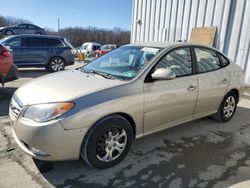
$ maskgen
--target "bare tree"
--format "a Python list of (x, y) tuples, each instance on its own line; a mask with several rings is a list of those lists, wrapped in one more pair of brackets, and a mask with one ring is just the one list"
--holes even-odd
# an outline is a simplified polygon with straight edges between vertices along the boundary
[(98, 42), (102, 44), (114, 43), (115, 44), (121, 45), (126, 44), (130, 42), (130, 31), (121, 29), (122, 28), (117, 27), (112, 30), (107, 29), (103, 29), (89, 26), (89, 27), (84, 28), (78, 27), (71, 27), (63, 29), (61, 29), (59, 33), (57, 32), (47, 31), (48, 34), (57, 35), (64, 37), (69, 39), (74, 46), (80, 46), (82, 43), (91, 41), (92, 42)]

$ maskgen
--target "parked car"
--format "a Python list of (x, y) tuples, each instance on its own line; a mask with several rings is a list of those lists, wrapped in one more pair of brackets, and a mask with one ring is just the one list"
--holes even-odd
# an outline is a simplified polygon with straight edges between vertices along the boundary
[(95, 51), (95, 56), (96, 58), (109, 52), (117, 48), (118, 47), (120, 47), (118, 45), (114, 44), (105, 44), (107, 45), (103, 45), (100, 47), (101, 48)]
[(81, 53), (85, 53), (83, 54), (87, 57), (95, 56), (95, 51), (99, 49), (100, 49), (101, 45), (101, 44), (93, 42), (85, 42), (87, 43), (83, 43), (79, 50), (80, 52)]
[(46, 34), (45, 29), (44, 29), (32, 24), (20, 24), (16, 25), (7, 27), (2, 27), (0, 28), (0, 32), (1, 34), (9, 36), (10, 35), (27, 34)]
[(14, 64), (13, 59), (13, 55), (12, 50), (8, 49), (8, 48), (1, 44), (0, 45), (0, 81), (3, 87), (4, 85), (4, 83), (7, 82), (18, 79), (19, 75), (17, 66), (15, 65)]
[(19, 67), (44, 67), (49, 70), (54, 71), (54, 72), (64, 70), (65, 66), (74, 64), (74, 59), (73, 48), (71, 44), (64, 38), (55, 36), (41, 35), (17, 35), (15, 36), (10, 36), (0, 40), (0, 43), (10, 47), (13, 51), (14, 55), (14, 60), (15, 64)]
[[(199, 118), (212, 115), (221, 122), (227, 122), (234, 116), (239, 99), (244, 89), (244, 75), (240, 68), (220, 52), (215, 49), (202, 45), (178, 42), (169, 44), (157, 43), (133, 44), (118, 48), (86, 65), (80, 70), (72, 70), (46, 76), (30, 82), (17, 90), (11, 100), (10, 109), (11, 128), (16, 141), (23, 150), (35, 158), (43, 160), (66, 160), (77, 159), (81, 156), (90, 166), (97, 168), (108, 168), (120, 162), (127, 154), (134, 139), (186, 122)], [(71, 83), (65, 87), (66, 82)]]

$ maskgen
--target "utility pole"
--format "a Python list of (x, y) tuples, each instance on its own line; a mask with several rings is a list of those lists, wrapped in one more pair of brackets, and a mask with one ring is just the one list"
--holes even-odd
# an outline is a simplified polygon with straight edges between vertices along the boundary
[(60, 30), (60, 19), (56, 20), (58, 21), (58, 33)]

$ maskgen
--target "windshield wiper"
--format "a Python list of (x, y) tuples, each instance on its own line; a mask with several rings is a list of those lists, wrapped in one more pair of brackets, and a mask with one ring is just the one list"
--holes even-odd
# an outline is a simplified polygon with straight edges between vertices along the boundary
[(85, 71), (84, 69), (84, 72), (89, 73), (96, 74), (103, 77), (107, 79), (117, 79), (117, 78), (108, 73), (106, 73), (98, 71), (93, 70), (89, 71)]

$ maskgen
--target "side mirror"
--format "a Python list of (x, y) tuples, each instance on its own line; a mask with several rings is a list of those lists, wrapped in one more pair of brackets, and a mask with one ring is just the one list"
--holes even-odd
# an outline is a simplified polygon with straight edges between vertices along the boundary
[(160, 68), (156, 70), (155, 71), (151, 76), (152, 76), (152, 79), (157, 80), (171, 80), (175, 78), (176, 76), (175, 72), (169, 68)]

